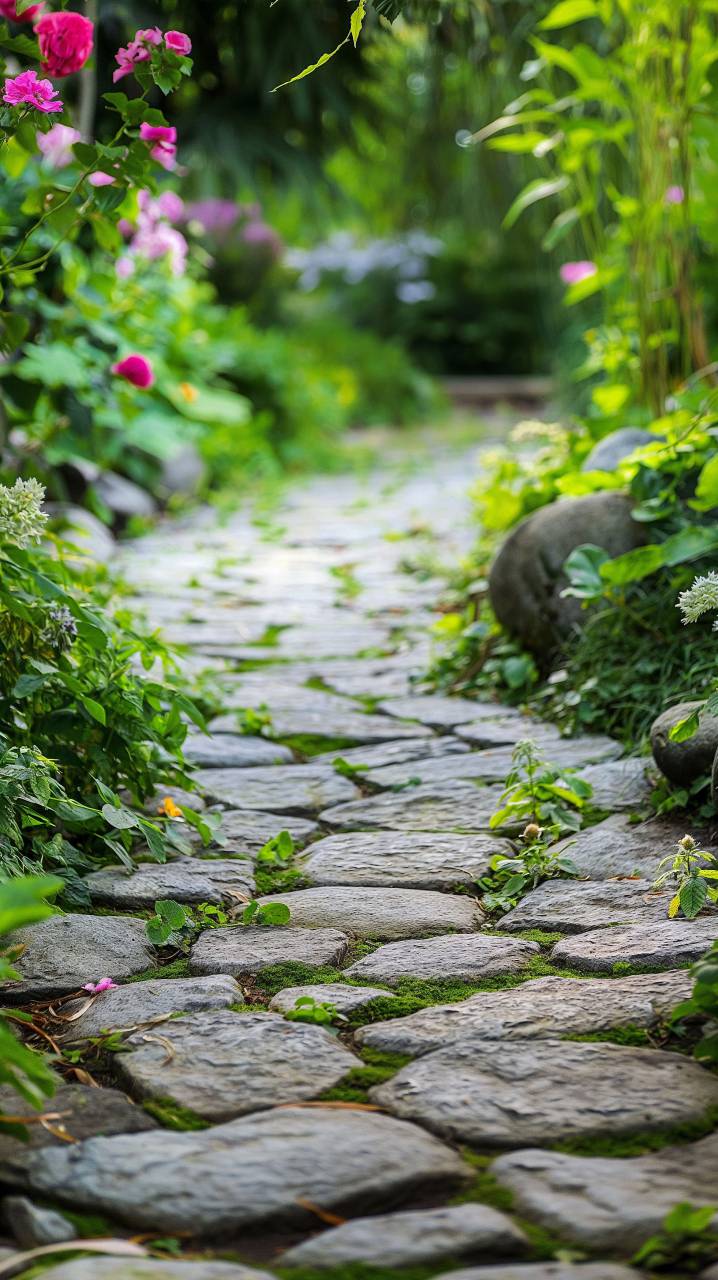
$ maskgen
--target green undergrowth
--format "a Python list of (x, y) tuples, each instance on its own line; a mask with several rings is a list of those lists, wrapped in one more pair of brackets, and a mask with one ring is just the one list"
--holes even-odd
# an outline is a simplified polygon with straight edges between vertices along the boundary
[(185, 978), (190, 977), (189, 964), (187, 957), (182, 957), (163, 965), (154, 966), (125, 979), (126, 983), (130, 983), (162, 979)]
[(364, 1065), (350, 1070), (338, 1085), (321, 1093), (318, 1098), (319, 1101), (341, 1101), (366, 1103), (368, 1099), (368, 1090), (390, 1079), (411, 1060), (410, 1056), (393, 1053), (386, 1053), (365, 1047), (358, 1049)]
[(273, 738), (278, 743), (287, 747), (302, 757), (310, 758), (319, 755), (332, 752), (340, 752), (357, 746), (355, 739), (338, 737), (327, 737), (320, 735), (302, 734)]
[(89, 1213), (85, 1214), (79, 1213), (62, 1206), (59, 1212), (75, 1227), (78, 1237), (87, 1239), (96, 1238), (111, 1238), (115, 1233), (115, 1228), (110, 1220), (98, 1214)]
[[(396, 1269), (377, 1267), (356, 1263), (345, 1263), (338, 1267), (321, 1270), (321, 1280), (429, 1280), (436, 1275), (436, 1265)], [(315, 1267), (303, 1267), (290, 1269), (273, 1266), (273, 1274), (281, 1280), (318, 1280), (318, 1273)], [(442, 1265), (442, 1269), (451, 1267), (450, 1261)]]
[(579, 1137), (552, 1144), (551, 1149), (572, 1155), (594, 1157), (623, 1158), (643, 1155), (669, 1147), (697, 1141), (714, 1132), (718, 1127), (718, 1105), (708, 1109), (702, 1119), (666, 1128), (659, 1131), (644, 1131), (629, 1135), (600, 1134), (594, 1137)]
[(294, 891), (308, 886), (308, 882), (304, 874), (298, 869), (292, 866), (279, 863), (257, 863), (254, 873), (256, 895), (265, 895)]
[(595, 1032), (567, 1035), (560, 1038), (568, 1041), (592, 1043), (613, 1043), (621, 1046), (638, 1047), (655, 1047), (655, 1043), (650, 1033), (647, 1029), (634, 1024), (630, 1024)]
[(184, 1107), (167, 1096), (143, 1101), (142, 1106), (144, 1111), (158, 1121), (162, 1127), (179, 1131), (197, 1131), (206, 1129), (210, 1127), (210, 1122), (201, 1117), (189, 1108)]

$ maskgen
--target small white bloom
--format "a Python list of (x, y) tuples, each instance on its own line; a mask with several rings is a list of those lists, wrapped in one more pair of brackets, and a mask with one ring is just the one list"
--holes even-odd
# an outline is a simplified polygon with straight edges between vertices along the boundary
[(677, 604), (682, 613), (684, 625), (701, 619), (702, 615), (711, 610), (718, 610), (718, 573), (713, 571), (706, 575), (695, 579), (691, 587), (679, 595)]
[(35, 478), (25, 481), (18, 479), (12, 487), (0, 485), (0, 542), (4, 541), (24, 549), (32, 543), (39, 542), (44, 532), (48, 517), (41, 509), (45, 496), (45, 489)]

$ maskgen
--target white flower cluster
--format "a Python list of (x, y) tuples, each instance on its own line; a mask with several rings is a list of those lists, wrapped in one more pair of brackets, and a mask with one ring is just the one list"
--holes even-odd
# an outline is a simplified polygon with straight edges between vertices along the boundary
[(44, 532), (48, 517), (41, 509), (45, 496), (45, 489), (35, 478), (24, 481), (19, 478), (11, 488), (0, 484), (0, 542), (10, 543), (24, 549), (31, 544), (39, 542)]
[(299, 285), (302, 290), (310, 291), (317, 287), (325, 274), (340, 276), (347, 285), (358, 284), (375, 271), (392, 274), (397, 277), (396, 294), (401, 301), (411, 304), (434, 297), (435, 287), (431, 281), (426, 279), (429, 258), (438, 256), (444, 247), (440, 240), (420, 231), (413, 231), (403, 237), (374, 239), (360, 245), (350, 232), (338, 231), (312, 249), (292, 249), (286, 256), (287, 263), (300, 272)]
[[(684, 625), (698, 620), (707, 612), (711, 610), (718, 610), (718, 572), (710, 572), (703, 576), (696, 578), (691, 587), (679, 595), (677, 604), (682, 613)], [(718, 620), (713, 625), (713, 630), (718, 630)]]

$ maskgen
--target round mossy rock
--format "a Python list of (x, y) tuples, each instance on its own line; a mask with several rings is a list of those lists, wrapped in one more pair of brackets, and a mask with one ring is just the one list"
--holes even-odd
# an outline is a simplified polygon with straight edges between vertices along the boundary
[(645, 527), (631, 519), (632, 501), (626, 493), (602, 492), (579, 498), (562, 499), (531, 514), (513, 529), (499, 551), (490, 571), (489, 590), (493, 610), (501, 624), (527, 648), (542, 658), (548, 657), (571, 631), (580, 625), (584, 613), (580, 600), (562, 597), (561, 593), (568, 583), (562, 568), (569, 554), (583, 544), (599, 545), (612, 558), (634, 549), (647, 541)]
[(651, 726), (650, 739), (654, 759), (661, 772), (672, 782), (687, 786), (702, 777), (708, 777), (711, 773), (718, 748), (718, 716), (702, 714), (696, 732), (684, 741), (671, 741), (670, 734), (674, 726), (699, 710), (703, 704), (699, 701), (687, 701), (675, 705), (658, 716)]

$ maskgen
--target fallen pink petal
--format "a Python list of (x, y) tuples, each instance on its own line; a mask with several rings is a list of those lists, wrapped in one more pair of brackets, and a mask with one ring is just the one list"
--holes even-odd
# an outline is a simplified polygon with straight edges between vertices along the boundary
[(562, 282), (568, 285), (577, 284), (596, 275), (598, 271), (597, 264), (590, 260), (580, 260), (578, 261), (568, 262), (562, 265), (559, 272)]

